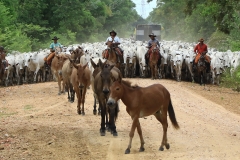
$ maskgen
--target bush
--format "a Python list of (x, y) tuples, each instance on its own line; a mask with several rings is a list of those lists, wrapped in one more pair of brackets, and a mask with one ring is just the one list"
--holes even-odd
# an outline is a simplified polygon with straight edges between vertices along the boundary
[(230, 70), (231, 69), (227, 69), (222, 76), (221, 81), (221, 86), (229, 88), (237, 88), (235, 87), (240, 86), (240, 65), (232, 74), (232, 76)]

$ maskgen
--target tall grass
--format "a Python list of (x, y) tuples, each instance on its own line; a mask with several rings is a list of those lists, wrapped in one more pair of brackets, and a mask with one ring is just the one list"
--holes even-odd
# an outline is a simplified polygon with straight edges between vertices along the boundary
[(235, 89), (240, 86), (240, 65), (232, 74), (232, 76), (230, 70), (231, 69), (227, 69), (223, 74), (221, 78), (221, 86), (229, 88), (233, 88)]

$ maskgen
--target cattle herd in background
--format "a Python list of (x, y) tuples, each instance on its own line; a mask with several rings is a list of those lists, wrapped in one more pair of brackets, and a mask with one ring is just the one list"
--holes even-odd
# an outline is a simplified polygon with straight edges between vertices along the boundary
[[(55, 76), (51, 69), (47, 69), (44, 65), (44, 59), (49, 53), (49, 49), (45, 49), (35, 52), (22, 53), (15, 51), (5, 57), (9, 64), (6, 69), (5, 75), (1, 80), (1, 85), (6, 86), (18, 84), (50, 81), (57, 77)], [(197, 75), (192, 66), (195, 55), (193, 51), (195, 44), (193, 43), (186, 43), (178, 41), (162, 41), (160, 46), (161, 62), (158, 68), (159, 79), (166, 78), (174, 79), (178, 81), (184, 80), (193, 82), (197, 80)], [(147, 51), (147, 42), (135, 41), (128, 39), (122, 39), (121, 47), (124, 51), (124, 62), (121, 66), (122, 77), (135, 78), (133, 77), (150, 78), (150, 70), (145, 61), (145, 54)], [(229, 50), (226, 52), (220, 52), (215, 49), (209, 48), (207, 53), (211, 58), (211, 70), (207, 75), (207, 83), (218, 84), (220, 76), (227, 68), (231, 68), (231, 74), (240, 65), (240, 52), (233, 52)], [(91, 67), (90, 59), (98, 59), (102, 57), (102, 51), (106, 49), (104, 42), (92, 43), (74, 44), (63, 48), (62, 54), (66, 55), (63, 61), (67, 59), (74, 59), (76, 63), (80, 63), (84, 65), (88, 63), (90, 69)], [(60, 72), (62, 68), (58, 68), (58, 72)]]

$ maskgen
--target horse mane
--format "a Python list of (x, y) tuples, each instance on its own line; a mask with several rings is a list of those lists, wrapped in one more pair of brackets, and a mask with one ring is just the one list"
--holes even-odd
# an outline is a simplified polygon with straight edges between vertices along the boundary
[(121, 84), (122, 83), (128, 87), (133, 88), (139, 88), (139, 86), (137, 84), (133, 85), (132, 86), (132, 82), (123, 80), (122, 80)]

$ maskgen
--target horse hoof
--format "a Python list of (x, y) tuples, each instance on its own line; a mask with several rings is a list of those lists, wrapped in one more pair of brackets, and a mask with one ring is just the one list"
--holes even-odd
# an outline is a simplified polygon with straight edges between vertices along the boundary
[(166, 149), (169, 149), (170, 147), (169, 143), (165, 144)]
[(81, 110), (79, 110), (77, 111), (80, 116), (81, 114)]
[(159, 151), (164, 151), (164, 148), (161, 146), (159, 149)]
[(125, 151), (125, 154), (129, 154), (130, 153), (130, 149), (128, 147)]
[(101, 115), (101, 112), (99, 110), (98, 115)]
[(117, 131), (116, 133), (115, 131), (113, 134), (114, 137), (117, 137), (118, 135)]
[(100, 136), (105, 136), (105, 130), (101, 129), (100, 130)]
[(82, 112), (82, 116), (85, 116), (85, 112)]
[(59, 95), (61, 95), (60, 91), (58, 94)]
[(107, 128), (107, 130), (109, 133), (110, 131), (112, 135), (111, 129), (108, 127)]
[(97, 111), (95, 110), (93, 110), (93, 114), (96, 115), (97, 113)]
[(117, 131), (112, 131), (113, 136), (118, 136), (118, 135)]
[(145, 148), (141, 147), (140, 146), (139, 152), (144, 152), (145, 150)]

